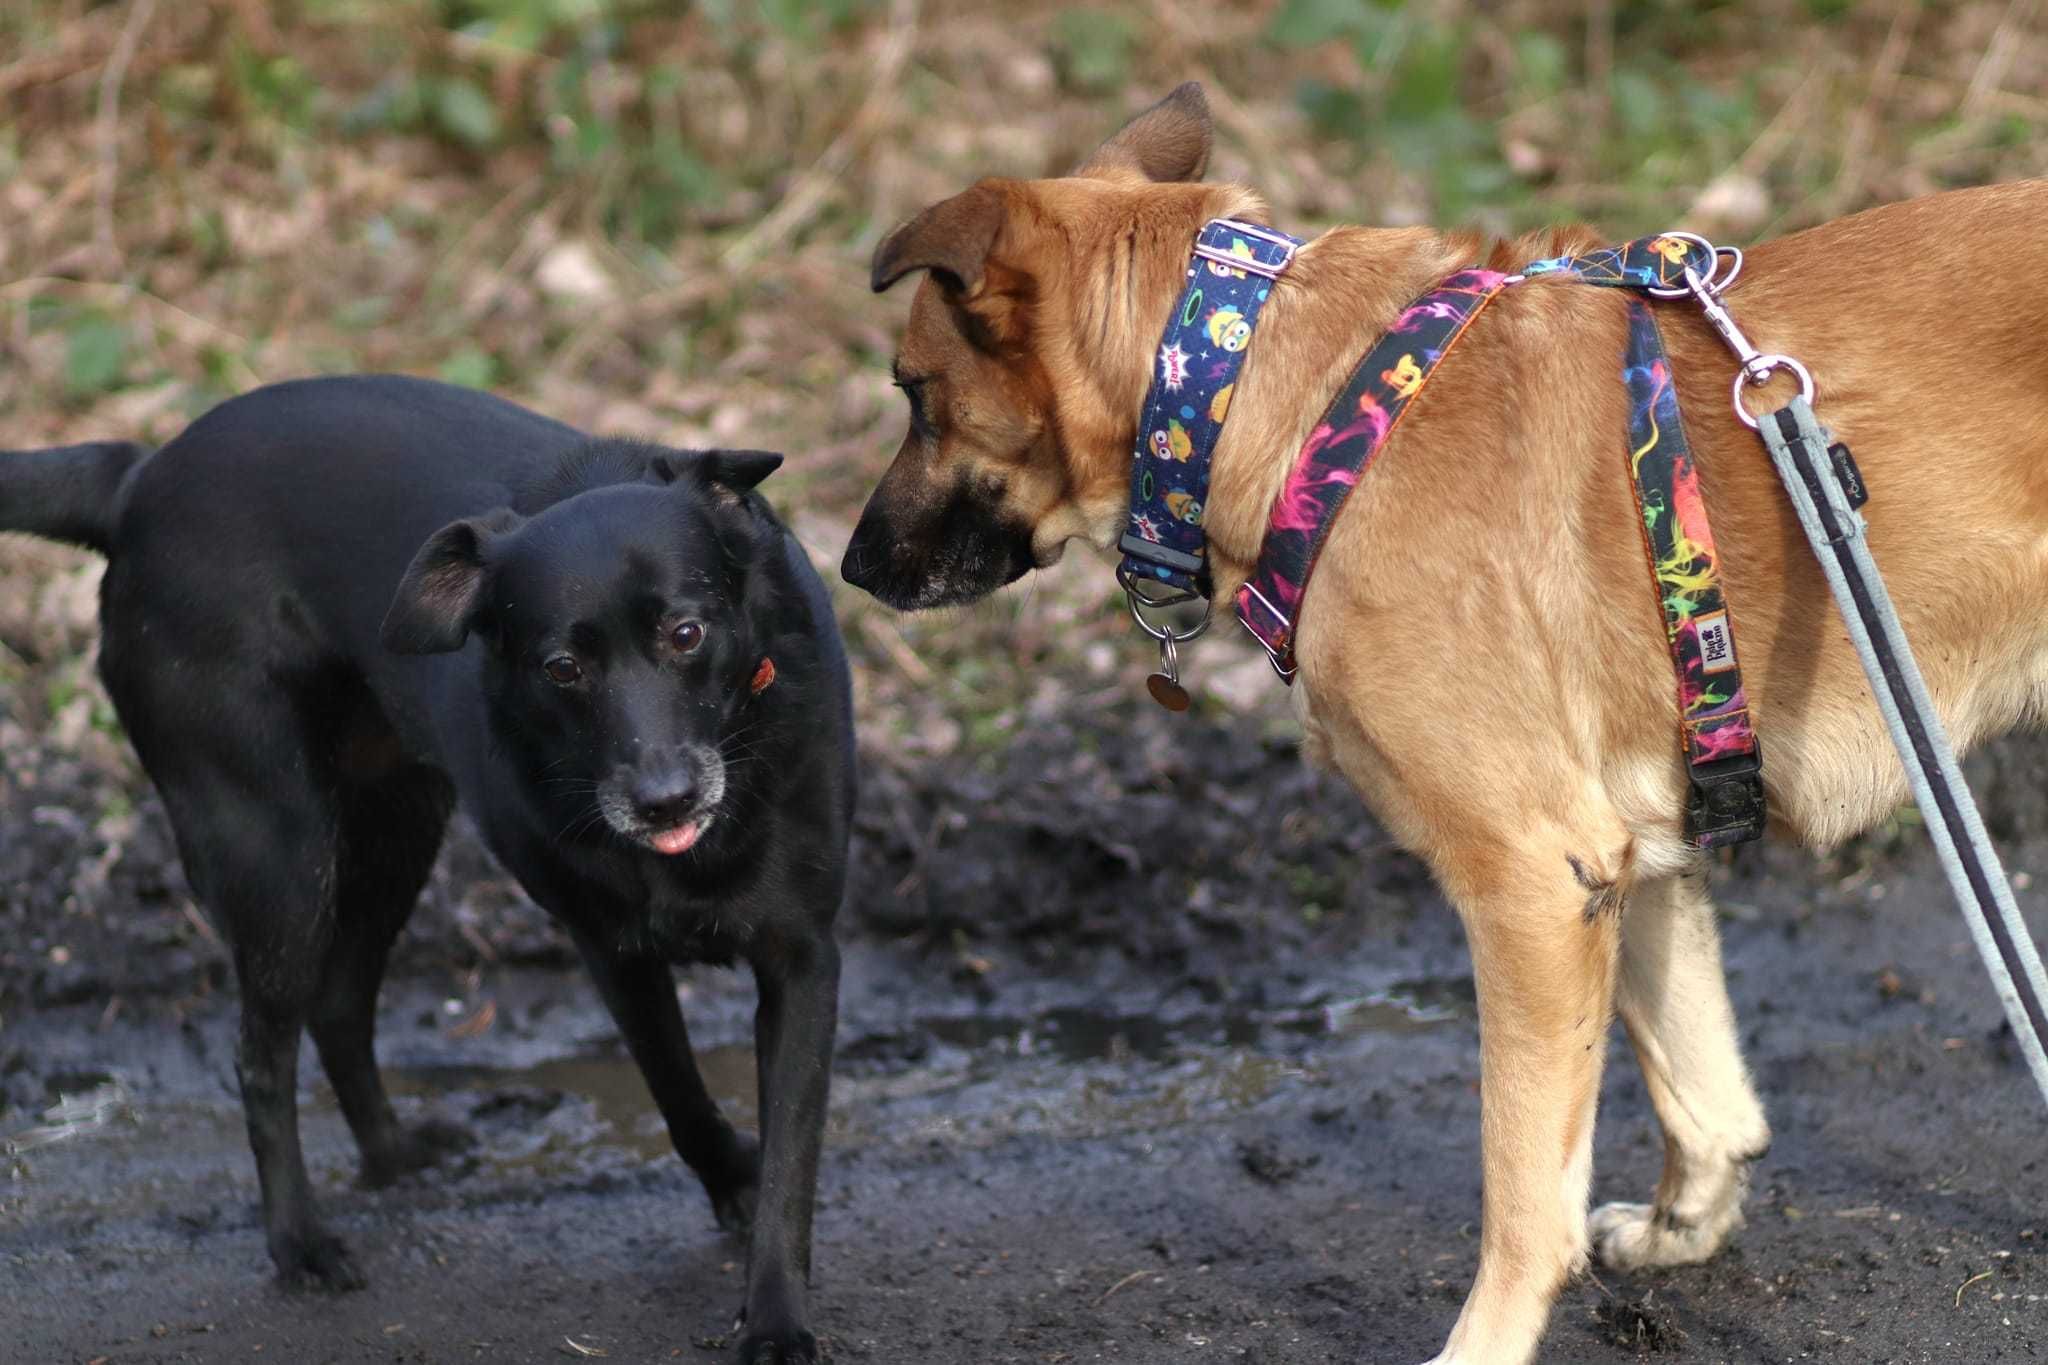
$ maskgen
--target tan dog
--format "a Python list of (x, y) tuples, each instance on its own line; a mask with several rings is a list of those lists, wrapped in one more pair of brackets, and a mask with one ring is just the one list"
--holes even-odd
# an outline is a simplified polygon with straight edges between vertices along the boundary
[[(1592, 1250), (1615, 1268), (1696, 1263), (1739, 1227), (1748, 1169), (1770, 1136), (1739, 1050), (1702, 863), (1685, 840), (1673, 676), (1625, 466), (1624, 301), (1617, 291), (1533, 279), (1496, 300), (1444, 366), (1336, 520), (1301, 611), (1295, 703), (1312, 758), (1342, 771), (1396, 835), (1427, 859), (1464, 920), (1477, 981), (1482, 1043), (1484, 1217), (1479, 1274), (1438, 1363), (1514, 1365), (1534, 1356), (1555, 1294)], [(1200, 184), (1212, 133), (1200, 88), (1188, 84), (1129, 124), (1068, 179), (986, 180), (922, 213), (880, 245), (874, 288), (923, 269), (895, 368), (912, 404), (912, 430), (862, 516), (842, 568), (847, 580), (905, 609), (972, 599), (1057, 558), (1070, 538), (1109, 547), (1123, 529), (1135, 428), (1156, 345), (1201, 223), (1216, 215), (1271, 221), (1252, 190)], [(1952, 738), (1968, 746), (2048, 707), (2048, 290), (2048, 181), (1945, 194), (1875, 210), (1757, 248), (1728, 303), (1758, 345), (1808, 362), (1821, 415), (1854, 449), (1871, 486), (1871, 541)], [(1660, 310), (1736, 616), (1777, 831), (1824, 846), (1867, 828), (1906, 799), (1904, 780), (1830, 598), (1763, 450), (1728, 407), (1734, 361), (1689, 303)], [(1271, 503), (1306, 436), (1353, 365), (1404, 306), (1457, 267), (1503, 268), (1603, 243), (1583, 229), (1487, 246), (1471, 234), (1344, 228), (1309, 243), (1272, 293), (1215, 456), (1205, 522), (1219, 617), (1256, 559)], [(1587, 1208), (1596, 1099), (1609, 1021), (1620, 1010), (1666, 1136), (1666, 1166), (1653, 1203)]]

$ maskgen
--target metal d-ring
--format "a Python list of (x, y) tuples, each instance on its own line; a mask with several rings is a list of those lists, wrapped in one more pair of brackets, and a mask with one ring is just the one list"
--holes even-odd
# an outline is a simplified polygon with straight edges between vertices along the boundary
[[(1799, 380), (1801, 397), (1811, 403), (1815, 391), (1811, 375), (1799, 361), (1781, 353), (1761, 353), (1737, 325), (1719, 298), (1741, 273), (1745, 258), (1740, 248), (1717, 246), (1695, 232), (1669, 231), (1658, 236), (1695, 244), (1709, 253), (1710, 269), (1703, 277), (1689, 264), (1684, 267), (1685, 284), (1676, 287), (1644, 286), (1644, 292), (1659, 298), (1694, 297), (1709, 323), (1738, 358), (1741, 366), (1733, 385), (1732, 400), (1736, 415), (1748, 428), (1757, 429), (1760, 421), (1749, 414), (1742, 401), (1743, 386), (1762, 387), (1778, 369), (1789, 369)], [(1724, 274), (1720, 266), (1724, 256), (1730, 262)]]
[[(1694, 243), (1709, 254), (1710, 270), (1704, 278), (1698, 278), (1690, 266), (1686, 266), (1688, 283), (1677, 286), (1644, 286), (1646, 292), (1657, 298), (1679, 298), (1695, 292), (1695, 287), (1719, 291), (1714, 282), (1719, 273), (1718, 267), (1721, 250), (1699, 234), (1679, 231), (1668, 231), (1657, 234), (1658, 238), (1682, 241)], [(1736, 268), (1739, 272), (1739, 252)]]
[[(1212, 620), (1211, 602), (1192, 592), (1179, 592), (1162, 599), (1148, 599), (1132, 581), (1125, 581), (1127, 600), (1132, 619), (1146, 635), (1158, 642), (1160, 649), (1160, 671), (1147, 683), (1156, 699), (1174, 711), (1186, 710), (1187, 696), (1179, 681), (1178, 645), (1197, 638), (1207, 630)], [(1158, 608), (1202, 599), (1204, 615), (1190, 629), (1178, 630), (1168, 623), (1154, 624), (1143, 615), (1143, 607)]]
[[(1150, 637), (1162, 642), (1162, 650), (1168, 644), (1182, 643), (1195, 639), (1206, 631), (1211, 623), (1212, 615), (1209, 602), (1191, 593), (1181, 593), (1171, 597), (1157, 600), (1149, 599), (1127, 582), (1125, 586), (1130, 614), (1141, 630)], [(1147, 620), (1143, 614), (1145, 608), (1157, 609), (1197, 600), (1203, 600), (1203, 616), (1193, 627), (1186, 630), (1177, 630), (1169, 624), (1155, 624)]]
[(1762, 386), (1778, 368), (1788, 369), (1799, 379), (1800, 397), (1810, 404), (1816, 391), (1809, 371), (1797, 360), (1782, 354), (1758, 354), (1746, 362), (1735, 378), (1731, 396), (1737, 418), (1752, 430), (1759, 429), (1759, 419), (1751, 415), (1742, 402), (1744, 386)]
[[(1744, 252), (1737, 246), (1715, 246), (1716, 268), (1709, 276), (1706, 286), (1716, 296), (1723, 294), (1735, 281), (1740, 274), (1745, 262)], [(1731, 257), (1730, 267), (1724, 275), (1719, 271), (1718, 262), (1721, 256)]]
[[(1660, 237), (1691, 242), (1709, 252), (1712, 266), (1705, 277), (1697, 279), (1697, 287), (1717, 297), (1734, 283), (1743, 268), (1745, 257), (1740, 247), (1715, 245), (1697, 233), (1672, 231), (1659, 234)], [(1695, 292), (1694, 273), (1688, 267), (1688, 282), (1682, 286), (1646, 286), (1644, 291), (1657, 298), (1678, 298)], [(1723, 256), (1729, 259), (1729, 268), (1723, 273), (1719, 265)]]

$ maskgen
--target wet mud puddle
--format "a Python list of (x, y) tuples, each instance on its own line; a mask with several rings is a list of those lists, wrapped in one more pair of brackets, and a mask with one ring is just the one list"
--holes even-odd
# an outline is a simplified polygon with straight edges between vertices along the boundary
[[(676, 1322), (712, 1322), (729, 1313), (741, 1258), (703, 1214), (640, 1076), (581, 977), (503, 973), (449, 998), (423, 978), (395, 984), (383, 1004), (379, 1053), (401, 1119), (455, 1122), (474, 1137), (471, 1149), (388, 1190), (358, 1189), (356, 1149), (309, 1047), (301, 1055), (301, 1139), (325, 1219), (371, 1263), (372, 1289), (362, 1300), (302, 1302), (271, 1289), (234, 1067), (236, 1012), (225, 994), (177, 1026), (136, 1013), (100, 1028), (93, 1010), (36, 1014), (11, 1027), (8, 1044), (33, 1061), (11, 1078), (13, 1103), (0, 1120), (0, 1331), (30, 1332), (50, 1350), (0, 1358), (60, 1358), (76, 1342), (138, 1349), (137, 1359), (219, 1358), (230, 1335), (246, 1351), (348, 1327), (350, 1358), (389, 1359), (391, 1332), (466, 1343), (490, 1334), (461, 1305), (501, 1294), (517, 1300), (518, 1349), (495, 1359), (556, 1359), (566, 1338), (628, 1358), (665, 1358), (676, 1350)], [(834, 1073), (823, 1181), (835, 1283), (887, 1286), (888, 1313), (929, 1296), (899, 1278), (927, 1263), (954, 1286), (952, 1262), (975, 1236), (995, 1235), (993, 1257), (1055, 1255), (1031, 1283), (1056, 1284), (1119, 1224), (1115, 1214), (1073, 1244), (1074, 1207), (1119, 1198), (1131, 1154), (1179, 1164), (1218, 1132), (1331, 1108), (1416, 1048), (1469, 1050), (1470, 982), (1397, 982), (1363, 993), (1325, 977), (1278, 1005), (1196, 1002), (1171, 1010), (1125, 983), (1027, 983), (984, 998), (890, 960), (850, 974)], [(687, 978), (681, 988), (707, 1086), (740, 1128), (757, 1129), (751, 983), (733, 975)], [(1275, 1190), (1322, 1157), (1315, 1151), (1232, 1137), (1223, 1172)], [(1047, 1212), (991, 1224), (991, 1207), (1013, 1208), (1018, 1188), (1039, 1189), (1052, 1160), (1062, 1175), (1045, 1189)], [(1108, 1145), (1119, 1191), (1090, 1186), (1082, 1172)], [(198, 1354), (151, 1354), (174, 1338)], [(871, 1322), (838, 1304), (837, 1320)]]
[[(1288, 1088), (1317, 1083), (1351, 1051), (1371, 1050), (1405, 1034), (1439, 1027), (1469, 1015), (1469, 982), (1405, 983), (1400, 989), (1282, 1009), (1201, 1011), (1166, 1017), (1063, 1004), (1034, 1013), (926, 1014), (883, 1029), (844, 1031), (836, 1061), (827, 1139), (830, 1146), (990, 1145), (1013, 1136), (1089, 1137), (1164, 1127), (1257, 1108)], [(393, 1093), (456, 1110), (489, 1136), (489, 1159), (496, 1164), (544, 1166), (596, 1142), (655, 1159), (670, 1152), (665, 1129), (634, 1063), (616, 1046), (516, 1065), (424, 1064), (385, 1069)], [(736, 1124), (751, 1129), (758, 1117), (754, 1054), (746, 1043), (699, 1046), (696, 1056), (707, 1087)]]
[[(1403, 983), (1395, 989), (1280, 1008), (1127, 1013), (1067, 1002), (1032, 1011), (914, 1013), (842, 1029), (827, 1136), (828, 1148), (991, 1147), (1013, 1138), (1095, 1137), (1146, 1132), (1291, 1101), (1404, 1037), (1469, 1017), (1469, 982)], [(0, 1127), (0, 1170), (10, 1177), (0, 1227), (161, 1211), (167, 1185), (232, 1210), (248, 1202), (247, 1151), (232, 1065), (232, 1019), (224, 1012), (198, 1030), (55, 1031), (52, 1045), (76, 1053), (74, 1068), (47, 1071), (48, 1102)], [(399, 1008), (418, 1017), (413, 1029), (387, 1028), (384, 1075), (402, 1117), (453, 1119), (473, 1132), (477, 1145), (451, 1173), (459, 1187), (470, 1177), (576, 1179), (669, 1159), (669, 1138), (633, 1061), (592, 1015), (546, 1028), (509, 1026), (459, 1041), (423, 1027), (425, 1012)], [(309, 1049), (302, 1059), (301, 1112), (309, 1163), (321, 1183), (347, 1184), (354, 1171), (354, 1150)], [(696, 1049), (707, 1086), (737, 1125), (757, 1127), (754, 1056), (748, 1042), (714, 1042)], [(745, 1032), (745, 1014), (728, 1007), (708, 1035)]]

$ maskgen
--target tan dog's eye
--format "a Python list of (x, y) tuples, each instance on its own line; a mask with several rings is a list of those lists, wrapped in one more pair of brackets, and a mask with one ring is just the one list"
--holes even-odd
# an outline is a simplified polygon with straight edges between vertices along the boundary
[(914, 431), (921, 436), (932, 436), (934, 432), (926, 408), (924, 392), (929, 376), (910, 377), (898, 372), (892, 375), (893, 384), (904, 392), (911, 408), (911, 424)]

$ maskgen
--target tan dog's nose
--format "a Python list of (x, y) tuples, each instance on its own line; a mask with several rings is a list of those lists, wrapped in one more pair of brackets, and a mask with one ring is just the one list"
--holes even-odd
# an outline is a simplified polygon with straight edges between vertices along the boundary
[(842, 579), (851, 586), (879, 597), (881, 570), (887, 554), (888, 535), (881, 528), (881, 520), (871, 502), (864, 510), (844, 553), (840, 568)]

